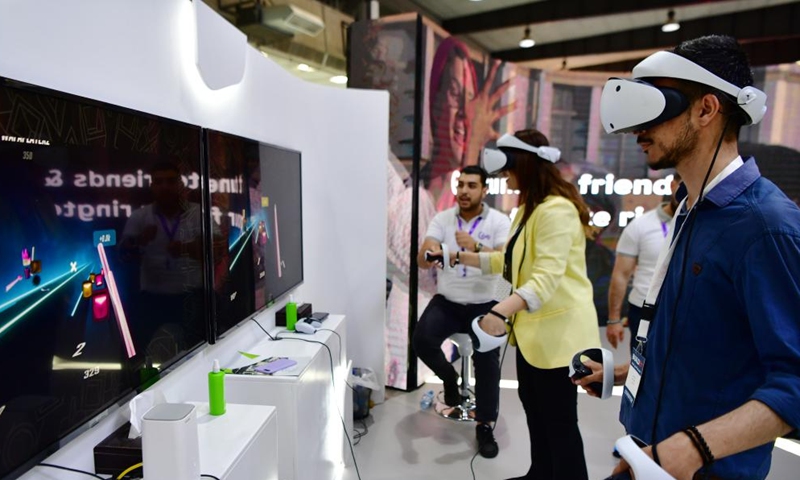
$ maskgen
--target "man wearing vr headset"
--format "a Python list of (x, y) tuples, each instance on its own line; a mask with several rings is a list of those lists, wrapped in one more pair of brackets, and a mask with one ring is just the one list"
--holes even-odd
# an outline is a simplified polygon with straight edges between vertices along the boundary
[[(634, 133), (651, 169), (676, 168), (685, 182), (677, 194), (681, 200), (670, 237), (647, 295), (634, 357), (628, 369), (618, 369), (615, 380), (625, 382), (620, 418), (629, 433), (652, 445), (645, 450), (674, 479), (690, 479), (698, 472), (707, 478), (764, 479), (769, 470), (774, 439), (800, 428), (800, 281), (800, 209), (771, 182), (760, 175), (755, 159), (739, 157), (737, 142), (739, 126), (758, 123), (766, 112), (764, 93), (752, 87), (753, 79), (746, 56), (732, 37), (710, 36), (684, 42), (672, 51), (655, 53), (633, 68), (633, 80), (609, 79), (601, 98), (601, 118), (608, 133)], [(584, 386), (603, 377), (598, 365), (590, 364), (594, 373), (575, 382)], [(614, 473), (624, 472), (629, 466), (623, 461)]]

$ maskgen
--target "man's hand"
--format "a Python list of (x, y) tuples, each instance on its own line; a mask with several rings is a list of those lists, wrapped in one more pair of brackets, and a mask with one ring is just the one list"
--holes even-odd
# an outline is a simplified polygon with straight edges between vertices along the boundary
[(466, 251), (473, 252), (477, 243), (477, 241), (470, 235), (466, 232), (460, 231), (456, 231), (456, 241), (459, 247), (464, 248)]
[(616, 349), (619, 343), (621, 343), (624, 339), (624, 328), (621, 323), (607, 325), (606, 330), (606, 335), (609, 342), (612, 346)]
[[(657, 449), (661, 468), (677, 480), (692, 480), (695, 474), (702, 465), (702, 458), (686, 434), (679, 432), (657, 444)], [(619, 474), (631, 468), (623, 458), (614, 470), (612, 475)], [(652, 447), (648, 446), (642, 450), (652, 459)]]
[[(587, 387), (594, 382), (603, 383), (603, 365), (588, 359), (582, 363), (591, 369), (592, 374), (579, 379), (572, 379), (572, 383), (581, 387), (591, 396), (600, 398), (599, 395)], [(630, 364), (614, 365), (614, 385), (623, 385), (627, 377)]]

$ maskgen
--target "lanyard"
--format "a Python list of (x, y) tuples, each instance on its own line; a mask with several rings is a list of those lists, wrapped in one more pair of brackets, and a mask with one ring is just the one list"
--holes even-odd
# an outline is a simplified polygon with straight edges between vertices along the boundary
[[(169, 241), (169, 243), (173, 241), (178, 230), (181, 219), (181, 214), (179, 214), (172, 223), (171, 227), (169, 226), (165, 217), (162, 214), (158, 213), (156, 215), (160, 222)], [(167, 251), (165, 263), (165, 269), (170, 270), (171, 268), (171, 256), (168, 249)]]
[(159, 213), (156, 214), (167, 236), (169, 241), (173, 241), (178, 229), (181, 219), (181, 215), (179, 214), (172, 223), (172, 227), (170, 228), (167, 223), (166, 217)]
[[(472, 225), (468, 233), (471, 237), (482, 220), (482, 216), (478, 216)], [(457, 215), (458, 229), (459, 231), (463, 231), (463, 223), (461, 217)], [(467, 276), (467, 269), (465, 265), (463, 268), (462, 278)], [(466, 251), (462, 246), (461, 251)]]
[[(663, 246), (659, 255), (654, 276), (650, 284), (644, 305), (649, 305), (655, 308), (658, 296), (665, 280), (670, 263), (679, 239), (687, 223), (689, 223), (689, 217), (700, 202), (696, 202), (687, 212), (686, 219), (672, 239)], [(738, 157), (727, 166), (707, 185), (703, 191), (703, 198), (716, 186), (741, 166), (743, 165), (742, 157)], [(677, 208), (670, 223), (670, 230), (674, 230), (674, 226), (677, 218), (684, 209), (688, 197), (683, 199)], [(646, 341), (650, 321), (642, 321), (637, 335), (642, 341)]]
[(668, 234), (668, 230), (667, 223), (669, 222), (661, 222), (661, 227), (664, 239), (665, 238), (666, 238)]

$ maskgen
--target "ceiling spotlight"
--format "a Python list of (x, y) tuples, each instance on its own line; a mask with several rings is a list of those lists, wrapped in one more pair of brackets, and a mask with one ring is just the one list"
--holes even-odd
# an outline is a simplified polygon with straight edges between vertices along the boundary
[(534, 46), (535, 45), (535, 41), (530, 37), (530, 26), (526, 27), (524, 32), (524, 36), (519, 42), (519, 47), (522, 48), (530, 48)]
[(304, 63), (300, 63), (302, 64), (298, 64), (297, 69), (304, 72), (311, 72), (315, 71), (314, 68), (313, 68), (308, 65)]
[(673, 9), (668, 12), (667, 20), (661, 27), (662, 32), (667, 33), (675, 32), (680, 29), (680, 25), (675, 18), (675, 13)]
[(342, 85), (347, 83), (348, 79), (348, 77), (343, 75), (337, 75), (330, 77), (329, 81), (335, 84), (337, 84)]

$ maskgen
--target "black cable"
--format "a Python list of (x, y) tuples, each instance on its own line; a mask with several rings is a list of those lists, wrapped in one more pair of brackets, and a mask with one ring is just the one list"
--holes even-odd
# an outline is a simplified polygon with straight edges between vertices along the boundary
[(686, 242), (684, 245), (684, 252), (681, 266), (680, 279), (677, 293), (673, 307), (672, 316), (670, 322), (670, 329), (665, 356), (661, 371), (658, 395), (656, 400), (656, 404), (651, 434), (650, 444), (656, 444), (656, 430), (661, 408), (661, 403), (666, 382), (666, 370), (672, 350), (672, 346), (675, 335), (678, 305), (682, 296), (687, 270), (686, 268), (689, 254), (689, 248), (696, 219), (698, 215), (699, 207), (704, 197), (704, 191), (711, 172), (714, 166), (730, 120), (727, 120), (724, 125), (722, 133), (717, 144), (715, 152), (702, 183), (698, 197), (687, 215), (684, 225), (689, 222)]
[(72, 472), (79, 473), (89, 476), (102, 480), (106, 480), (105, 478), (98, 475), (90, 472), (72, 468), (53, 464), (45, 463), (39, 463), (38, 466), (46, 467), (63, 470)]
[(338, 332), (335, 331), (331, 329), (324, 328), (320, 328), (316, 330), (319, 331), (325, 331), (330, 332), (337, 336), (338, 337), (339, 347), (339, 355), (340, 356), (336, 357), (341, 359), (342, 344), (342, 340), (341, 337)]
[[(318, 344), (324, 347), (329, 355), (330, 365), (331, 381), (334, 393), (336, 390), (333, 365), (334, 365), (332, 353), (328, 345), (319, 341), (293, 337), (281, 337), (279, 332), (274, 339), (279, 340), (294, 340)], [(338, 413), (343, 427), (344, 433), (348, 443), (356, 470), (357, 478), (361, 480), (360, 472), (358, 466), (355, 456), (352, 442), (346, 428), (346, 423), (343, 415), (339, 409), (338, 404), (336, 407)]]
[[(473, 480), (476, 480), (474, 469), (474, 461), (477, 457), (480, 452), (480, 445), (478, 445), (478, 449), (471, 459), (470, 464), (470, 469), (472, 476)], [(506, 341), (501, 356), (499, 368), (502, 373), (502, 367), (509, 343), (510, 342)], [(513, 332), (513, 321), (507, 323), (510, 329), (509, 334), (509, 340)], [(495, 423), (492, 427), (492, 435), (494, 435), (494, 431), (496, 428), (498, 423), (495, 419)], [(499, 420), (499, 406), (500, 402), (498, 397), (498, 403), (496, 413), (497, 413), (497, 417)], [(492, 309), (495, 307), (493, 305)]]
[(215, 480), (221, 480), (217, 477), (209, 474), (201, 474), (201, 477), (206, 477), (211, 478)]
[(276, 341), (277, 339), (268, 333), (260, 323), (254, 317), (250, 319), (255, 322), (259, 327), (271, 340)]

